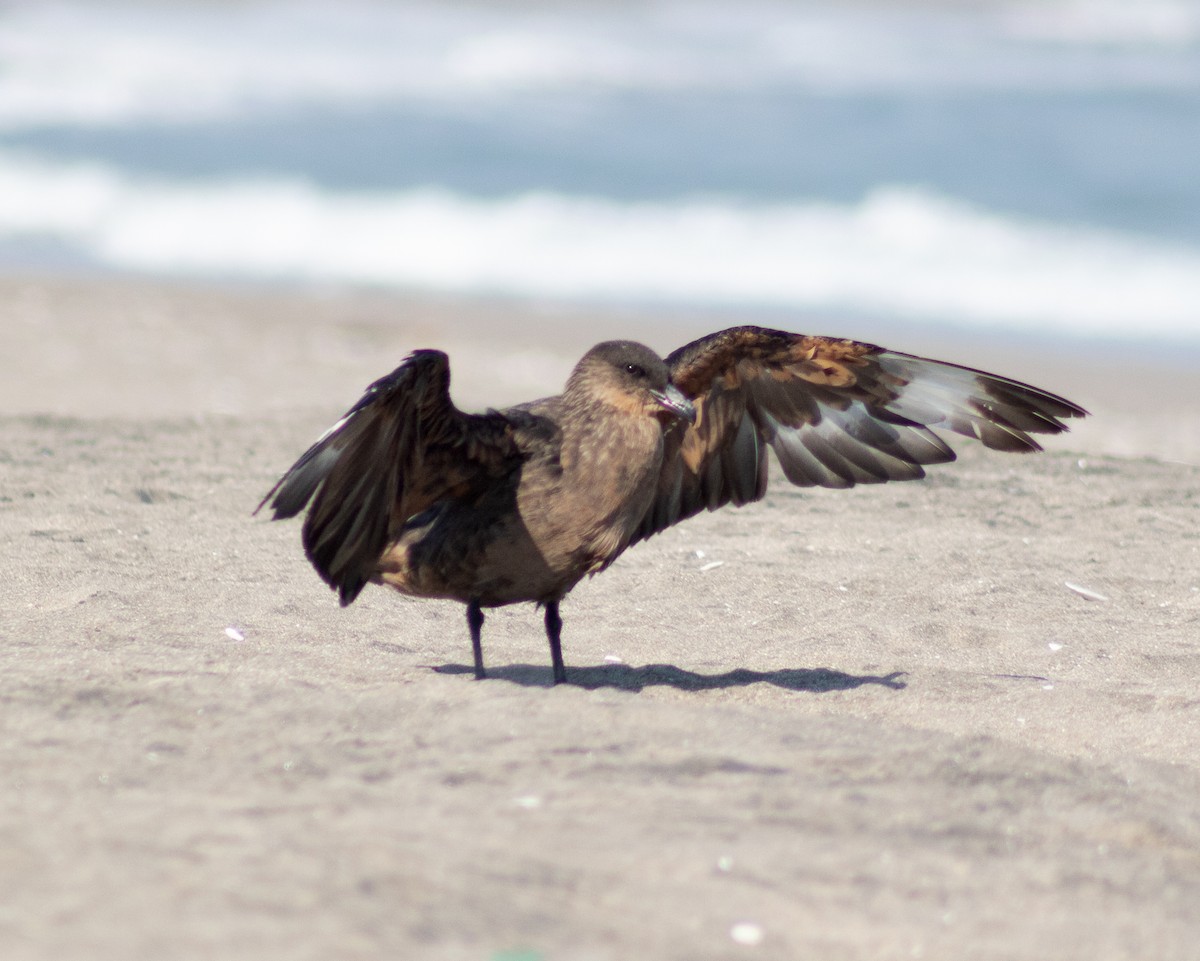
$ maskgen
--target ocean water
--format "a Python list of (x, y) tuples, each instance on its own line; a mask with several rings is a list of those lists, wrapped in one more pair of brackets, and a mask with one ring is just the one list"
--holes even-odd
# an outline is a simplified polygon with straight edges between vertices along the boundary
[(0, 1), (0, 267), (352, 285), (577, 301), (856, 314), (886, 320), (1102, 338), (1149, 334), (1200, 343), (1200, 0), (1042, 0), (957, 3), (654, 2), (409, 2), (397, 1), (88, 2)]

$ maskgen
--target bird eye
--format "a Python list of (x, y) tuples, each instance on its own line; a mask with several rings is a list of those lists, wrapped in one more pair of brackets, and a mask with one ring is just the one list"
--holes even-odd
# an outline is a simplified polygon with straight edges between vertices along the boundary
[(625, 368), (628, 373), (638, 378), (644, 378), (648, 376), (646, 370), (638, 364), (632, 363), (628, 363)]

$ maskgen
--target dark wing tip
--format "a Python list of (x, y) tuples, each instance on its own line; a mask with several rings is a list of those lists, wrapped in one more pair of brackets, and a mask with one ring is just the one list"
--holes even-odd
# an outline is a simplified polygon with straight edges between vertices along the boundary
[(407, 387), (421, 370), (432, 372), (448, 386), (448, 356), (441, 351), (422, 349), (413, 352), (393, 371), (371, 383), (360, 398), (342, 417), (323, 433), (276, 483), (252, 512), (254, 517), (270, 502), (273, 511), (272, 520), (288, 519), (301, 513), (341, 457), (343, 437), (366, 410), (386, 402), (398, 391)]
[(931, 427), (946, 429), (965, 436), (978, 438), (986, 447), (1009, 452), (1036, 452), (1043, 449), (1033, 434), (1053, 435), (1069, 431), (1068, 419), (1089, 416), (1084, 408), (1058, 395), (1019, 381), (976, 369), (884, 350), (877, 358), (879, 368), (894, 382), (893, 396), (886, 405), (889, 411)]
[(337, 460), (340, 452), (327, 446), (321, 447), (322, 442), (328, 443), (333, 434), (327, 432), (319, 443), (304, 454), (272, 488), (254, 510), (252, 516), (256, 515), (270, 502), (273, 520), (289, 519), (300, 513), (308, 503)]
[(367, 578), (360, 576), (354, 576), (346, 578), (338, 584), (331, 584), (338, 592), (340, 606), (346, 607), (353, 603), (368, 582)]

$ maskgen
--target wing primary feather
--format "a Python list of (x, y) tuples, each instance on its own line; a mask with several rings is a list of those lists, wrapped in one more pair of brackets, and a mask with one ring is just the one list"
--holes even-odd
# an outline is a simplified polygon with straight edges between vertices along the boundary
[(732, 443), (725, 451), (723, 458), (723, 472), (728, 478), (728, 499), (737, 506), (760, 498), (766, 492), (761, 479), (765, 465), (761, 441), (756, 427), (749, 415), (743, 415)]
[(1061, 397), (1028, 385), (974, 369), (885, 350), (878, 355), (878, 364), (897, 384), (893, 398), (884, 405), (889, 411), (927, 426), (940, 427), (978, 439), (988, 447), (1013, 452), (1042, 450), (1041, 445), (1029, 435), (1033, 433), (1058, 433), (1068, 429), (1062, 418), (1084, 416), (1087, 412), (1081, 407)]

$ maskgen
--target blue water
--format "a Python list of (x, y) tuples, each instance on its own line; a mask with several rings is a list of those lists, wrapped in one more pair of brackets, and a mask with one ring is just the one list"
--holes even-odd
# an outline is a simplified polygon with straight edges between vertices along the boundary
[(515, 7), (381, 2), (154, 6), (58, 3), (0, 6), (0, 269), (55, 265), (170, 275), (331, 282), (567, 299), (854, 311), (944, 324), (1006, 326), (1094, 335), (1151, 330), (1200, 339), (1200, 2), (1048, 1), (944, 8), (790, 3)]
[(825, 96), (729, 93), (680, 100), (659, 94), (600, 98), (526, 97), (517, 112), (388, 108), (349, 113), (315, 109), (173, 127), (140, 124), (110, 128), (49, 128), (6, 139), (49, 157), (99, 160), (138, 175), (191, 178), (299, 176), (330, 190), (395, 190), (435, 184), (470, 196), (487, 197), (538, 189), (631, 201), (720, 193), (765, 202), (811, 197), (852, 204), (877, 184), (911, 183), (991, 209), (1044, 219), (1096, 225), (1200, 244), (1200, 98), (1190, 93), (1172, 91), (1135, 94), (1055, 93)]

